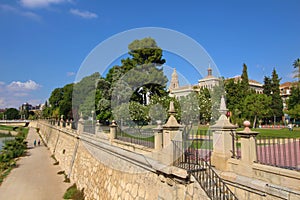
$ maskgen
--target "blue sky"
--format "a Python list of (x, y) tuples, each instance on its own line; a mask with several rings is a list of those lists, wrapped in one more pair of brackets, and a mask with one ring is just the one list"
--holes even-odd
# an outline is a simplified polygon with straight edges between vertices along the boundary
[[(300, 56), (300, 26), (299, 1), (284, 1), (280, 0), (258, 1), (240, 1), (236, 0), (220, 1), (143, 1), (100, 1), (92, 0), (88, 1), (78, 0), (0, 0), (0, 67), (1, 71), (0, 82), (0, 108), (9, 107), (18, 107), (21, 103), (26, 102), (33, 104), (44, 103), (54, 88), (61, 87), (75, 80), (75, 76), (85, 58), (99, 43), (116, 34), (130, 29), (144, 27), (161, 27), (175, 30), (187, 35), (202, 45), (215, 62), (222, 76), (229, 77), (241, 74), (243, 62), (247, 64), (249, 77), (262, 82), (265, 75), (269, 76), (275, 67), (283, 81), (292, 81), (293, 61)], [(184, 69), (187, 63), (173, 55), (166, 53), (165, 58), (168, 66)], [(196, 83), (199, 78), (187, 70), (186, 76), (191, 83)]]

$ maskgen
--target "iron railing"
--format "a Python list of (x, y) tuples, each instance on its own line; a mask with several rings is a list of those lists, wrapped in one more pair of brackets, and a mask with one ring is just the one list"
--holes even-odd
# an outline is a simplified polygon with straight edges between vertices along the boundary
[(192, 144), (192, 146), (187, 147), (187, 141), (172, 141), (174, 150), (174, 165), (181, 168), (187, 170), (188, 174), (194, 176), (197, 181), (198, 181), (200, 185), (209, 197), (210, 199), (215, 200), (237, 200), (237, 198), (234, 194), (228, 187), (225, 182), (221, 179), (211, 166), (206, 154), (202, 152)]
[(295, 170), (300, 170), (300, 138), (282, 138), (276, 137), (278, 138), (270, 137), (257, 137), (255, 141), (256, 141), (257, 163), (283, 168)]
[(85, 124), (83, 127), (83, 132), (92, 134), (96, 134), (95, 133), (96, 130), (95, 125), (92, 125), (88, 124), (90, 125)]
[(117, 134), (116, 139), (119, 140), (130, 143), (135, 144), (136, 144), (151, 148), (154, 148), (154, 132), (151, 130), (140, 130), (132, 128), (120, 129), (118, 126), (117, 130)]

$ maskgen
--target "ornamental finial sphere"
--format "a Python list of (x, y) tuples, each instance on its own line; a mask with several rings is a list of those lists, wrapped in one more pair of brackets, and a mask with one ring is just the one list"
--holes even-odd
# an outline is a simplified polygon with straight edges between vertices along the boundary
[(250, 121), (247, 120), (243, 122), (243, 125), (246, 127), (250, 127), (251, 124)]

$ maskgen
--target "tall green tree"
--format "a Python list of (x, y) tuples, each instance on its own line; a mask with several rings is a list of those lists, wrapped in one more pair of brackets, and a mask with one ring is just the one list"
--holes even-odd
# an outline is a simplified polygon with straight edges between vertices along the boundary
[(179, 100), (179, 101), (181, 108), (181, 122), (182, 124), (187, 125), (194, 122), (198, 122), (200, 117), (199, 114), (200, 114), (198, 98), (198, 94), (196, 93), (191, 93), (186, 96), (181, 97)]
[[(283, 115), (283, 104), (282, 99), (280, 95), (280, 82), (281, 78), (279, 78), (275, 68), (274, 67), (272, 74), (272, 82), (271, 86), (272, 86), (271, 92), (272, 102), (271, 108), (272, 110), (272, 116), (273, 114), (274, 118), (279, 118), (280, 120)], [(276, 120), (277, 119), (274, 119), (274, 124)]]
[(96, 72), (91, 75), (86, 77), (85, 77), (79, 82), (74, 85), (72, 99), (73, 116), (76, 120), (78, 119), (81, 112), (83, 112), (85, 118), (91, 116), (91, 111), (95, 111), (96, 109), (96, 104), (99, 102), (95, 102), (96, 98), (96, 92), (97, 84), (100, 78), (100, 73)]
[(292, 118), (295, 120), (296, 120), (300, 119), (300, 104), (297, 104), (297, 105), (292, 108), (293, 109), (288, 110), (288, 112), (287, 112), (290, 116)]
[(234, 79), (230, 79), (226, 81), (225, 80), (226, 99), (226, 104), (228, 109), (231, 113), (232, 114), (231, 119), (232, 123), (237, 124), (240, 120), (243, 108), (243, 95), (241, 91), (241, 84), (239, 81), (235, 83)]
[(199, 114), (199, 124), (206, 124), (209, 122), (210, 122), (212, 114), (212, 105), (209, 90), (206, 88), (202, 88), (199, 93), (197, 97), (198, 98)]
[(244, 62), (243, 67), (243, 69), (241, 77), (241, 81), (240, 86), (241, 92), (242, 92), (244, 97), (247, 96), (247, 93), (248, 95), (250, 90), (249, 81), (247, 67), (247, 66)]
[(129, 44), (128, 48), (129, 50), (128, 54), (133, 57), (122, 61), (123, 67), (132, 71), (126, 76), (125, 80), (135, 93), (132, 96), (131, 100), (140, 102), (140, 103), (145, 105), (150, 102), (147, 102), (147, 98), (154, 96), (154, 95), (163, 96), (167, 95), (165, 88), (167, 83), (167, 77), (163, 73), (163, 68), (159, 69), (158, 67), (165, 63), (165, 59), (162, 58), (162, 49), (158, 47), (154, 39), (150, 38), (145, 38), (140, 40), (136, 40)]
[(300, 104), (300, 88), (298, 87), (292, 87), (291, 92), (291, 94), (287, 102), (288, 104), (288, 110), (291, 110), (299, 104)]
[(20, 115), (18, 110), (14, 108), (8, 108), (4, 113), (6, 117), (7, 121), (8, 120), (20, 119)]
[(263, 93), (267, 95), (268, 96), (270, 96), (272, 92), (272, 79), (269, 77), (265, 76), (264, 78)]
[(298, 82), (300, 86), (300, 59), (299, 58), (295, 60), (293, 64), (294, 68), (297, 70), (295, 76), (295, 78), (298, 78)]
[(59, 104), (63, 97), (63, 93), (62, 88), (55, 88), (52, 92), (50, 96), (49, 101), (50, 104), (53, 109), (59, 107)]
[(60, 115), (64, 115), (65, 119), (71, 119), (73, 118), (72, 105), (72, 100), (73, 88), (74, 84), (72, 83), (73, 84), (68, 84), (63, 87), (62, 90), (62, 99), (59, 103), (59, 105)]
[(244, 103), (244, 107), (247, 109), (246, 112), (244, 112), (246, 118), (252, 121), (253, 121), (253, 127), (256, 127), (256, 123), (258, 119), (261, 119), (265, 117), (270, 111), (270, 106), (272, 103), (272, 99), (266, 95), (264, 94), (249, 94), (245, 99)]

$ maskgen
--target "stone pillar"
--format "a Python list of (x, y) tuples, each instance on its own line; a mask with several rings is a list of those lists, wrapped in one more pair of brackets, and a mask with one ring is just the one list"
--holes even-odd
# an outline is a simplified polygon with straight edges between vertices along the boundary
[(61, 115), (60, 122), (60, 128), (63, 128), (64, 121), (63, 117), (64, 119), (64, 115)]
[(82, 114), (81, 112), (80, 118), (78, 122), (77, 129), (77, 133), (80, 134), (84, 132), (84, 120), (83, 119)]
[(214, 125), (210, 127), (212, 131), (213, 135), (213, 150), (211, 158), (211, 164), (215, 166), (217, 168), (216, 169), (224, 171), (227, 170), (227, 162), (232, 156), (233, 147), (234, 143), (233, 138), (233, 134), (235, 134), (237, 127), (229, 122), (229, 120), (226, 115), (226, 114), (228, 110), (227, 110), (224, 97), (222, 95), (221, 102), (219, 111), (221, 115), (215, 125)]
[(174, 116), (175, 112), (173, 100), (172, 102), (171, 100), (170, 105), (169, 112), (170, 116), (167, 122), (163, 127), (163, 148), (165, 153), (165, 157), (164, 160), (166, 164), (171, 165), (172, 165), (175, 158), (174, 157), (174, 146), (172, 142), (172, 140), (182, 142), (182, 126), (179, 124)]
[(72, 129), (73, 124), (73, 120), (71, 119), (70, 118), (69, 125), (69, 129)]
[(116, 140), (117, 134), (117, 127), (118, 127), (115, 121), (116, 120), (112, 120), (112, 124), (110, 126), (110, 139), (111, 143), (115, 138)]
[(244, 123), (245, 129), (242, 131), (237, 132), (237, 135), (241, 137), (241, 160), (243, 163), (251, 165), (253, 162), (257, 160), (257, 154), (256, 149), (255, 138), (259, 132), (251, 131), (250, 127), (250, 123), (249, 121), (245, 121)]
[(95, 135), (98, 136), (101, 134), (101, 129), (99, 120), (97, 120), (95, 130)]
[(158, 127), (153, 129), (154, 133), (155, 150), (158, 151), (160, 151), (163, 147), (163, 130), (161, 125), (161, 121), (157, 121), (158, 126), (156, 126)]

